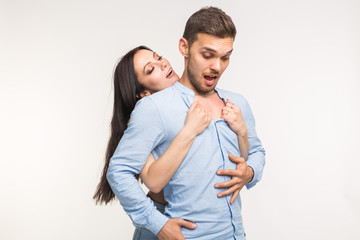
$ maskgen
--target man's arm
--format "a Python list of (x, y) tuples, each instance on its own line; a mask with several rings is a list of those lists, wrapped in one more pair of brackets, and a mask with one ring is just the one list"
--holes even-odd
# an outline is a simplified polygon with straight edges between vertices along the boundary
[(246, 185), (247, 189), (249, 189), (256, 185), (257, 182), (261, 180), (262, 175), (265, 164), (265, 151), (262, 146), (261, 142), (256, 133), (255, 124), (255, 120), (250, 107), (247, 101), (245, 99), (245, 109), (246, 113), (244, 119), (246, 123), (248, 129), (249, 149), (249, 154), (246, 163), (249, 167), (251, 167), (254, 173), (252, 179)]
[(163, 227), (168, 220), (164, 215), (157, 211), (151, 200), (146, 196), (139, 183), (133, 175), (139, 174), (149, 155), (152, 150), (165, 139), (166, 133), (164, 126), (159, 115), (158, 110), (153, 102), (148, 98), (143, 98), (136, 106), (131, 116), (130, 122), (111, 160), (107, 174), (108, 181), (113, 191), (119, 200), (122, 206), (133, 222), (136, 227), (144, 227), (150, 230), (156, 235)]

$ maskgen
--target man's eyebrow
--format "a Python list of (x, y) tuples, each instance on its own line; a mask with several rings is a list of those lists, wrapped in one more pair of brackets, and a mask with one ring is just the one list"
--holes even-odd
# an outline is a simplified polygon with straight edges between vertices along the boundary
[[(217, 51), (211, 48), (207, 47), (203, 47), (202, 50), (205, 50), (211, 52), (216, 53)], [(233, 49), (232, 49), (225, 54), (228, 55), (232, 53)]]
[(225, 54), (228, 55), (232, 53), (233, 51), (233, 49), (232, 49)]
[[(144, 74), (145, 74), (145, 70), (147, 66), (147, 65), (151, 63), (151, 61), (150, 61), (146, 63), (143, 69)], [(156, 52), (153, 52), (153, 58), (155, 58), (155, 56)]]
[(208, 47), (204, 47), (200, 50), (206, 50), (207, 51), (216, 53), (216, 50), (213, 49)]

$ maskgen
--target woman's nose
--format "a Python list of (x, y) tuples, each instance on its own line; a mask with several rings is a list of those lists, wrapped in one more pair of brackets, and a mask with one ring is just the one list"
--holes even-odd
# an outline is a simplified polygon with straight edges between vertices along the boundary
[(163, 59), (160, 60), (161, 68), (162, 70), (166, 69), (167, 65), (167, 61)]

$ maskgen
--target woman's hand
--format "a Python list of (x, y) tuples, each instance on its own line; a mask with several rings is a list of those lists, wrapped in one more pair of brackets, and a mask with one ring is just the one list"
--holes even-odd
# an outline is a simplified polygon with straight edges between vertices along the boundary
[(189, 108), (185, 122), (184, 129), (188, 129), (189, 133), (195, 134), (195, 137), (204, 131), (207, 127), (211, 121), (211, 119), (210, 115), (201, 104), (196, 101), (194, 101)]
[(232, 130), (238, 135), (243, 135), (241, 136), (247, 135), (247, 128), (243, 119), (242, 113), (240, 107), (234, 105), (231, 101), (227, 99), (225, 107), (222, 110), (222, 116), (221, 116), (229, 125)]
[(177, 170), (188, 152), (197, 135), (203, 132), (209, 124), (211, 120), (210, 116), (206, 110), (197, 102), (194, 102), (189, 108), (185, 122), (185, 125), (172, 142), (164, 153), (156, 160), (151, 153), (140, 174), (141, 179), (143, 180), (148, 189), (155, 193), (159, 192), (166, 186)]

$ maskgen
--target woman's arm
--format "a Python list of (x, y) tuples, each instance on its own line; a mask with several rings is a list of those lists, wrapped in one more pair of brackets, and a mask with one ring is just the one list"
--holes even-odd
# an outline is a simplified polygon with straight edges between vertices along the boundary
[(247, 128), (245, 123), (243, 119), (242, 113), (240, 107), (234, 105), (231, 101), (227, 99), (226, 104), (222, 111), (222, 118), (224, 118), (229, 125), (232, 130), (237, 134), (240, 153), (240, 156), (246, 160), (247, 160), (249, 151), (249, 144), (248, 139)]
[[(245, 125), (240, 107), (234, 105), (231, 101), (227, 99), (226, 104), (222, 111), (222, 116), (227, 122), (232, 130), (237, 134), (240, 153), (240, 157), (246, 161), (248, 157), (249, 151), (249, 144), (246, 123)], [(225, 191), (219, 194), (222, 194), (222, 196), (227, 195), (233, 192), (232, 199), (231, 197), (230, 204), (233, 203), (241, 190), (242, 186), (235, 184)], [(227, 182), (233, 182), (237, 180), (233, 178)]]
[(141, 178), (145, 184), (152, 192), (157, 193), (163, 189), (175, 173), (188, 152), (196, 136), (204, 131), (211, 121), (210, 117), (206, 110), (198, 103), (194, 102), (190, 107), (186, 118), (185, 125), (169, 146), (168, 148), (157, 161), (151, 153), (140, 174)]

